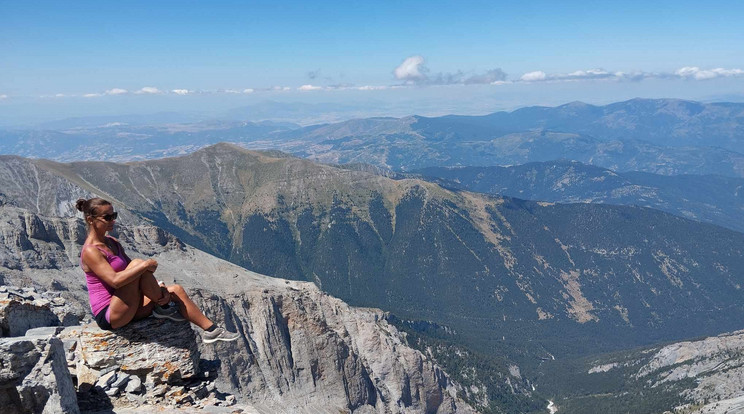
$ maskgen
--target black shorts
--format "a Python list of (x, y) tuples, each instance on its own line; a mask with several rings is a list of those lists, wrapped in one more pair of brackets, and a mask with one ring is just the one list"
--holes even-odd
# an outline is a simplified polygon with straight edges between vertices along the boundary
[(95, 315), (95, 320), (98, 326), (102, 329), (111, 331), (113, 329), (110, 323), (106, 319), (106, 313), (109, 309), (109, 305), (108, 305), (102, 309), (99, 313)]

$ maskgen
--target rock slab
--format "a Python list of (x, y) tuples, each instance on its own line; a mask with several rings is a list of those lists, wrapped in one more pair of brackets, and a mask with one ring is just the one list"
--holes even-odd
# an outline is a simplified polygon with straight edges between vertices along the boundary
[(38, 335), (25, 337), (0, 338), (0, 405), (3, 413), (79, 413), (75, 389), (67, 365), (64, 348), (61, 340), (51, 336)]
[(102, 330), (93, 324), (85, 325), (79, 333), (77, 351), (77, 371), (79, 387), (85, 384), (94, 385), (101, 376), (115, 369), (123, 373), (145, 378), (145, 382), (151, 385), (174, 382), (196, 376), (199, 371), (199, 363), (200, 355), (194, 333), (187, 322), (175, 322), (151, 318), (147, 318), (130, 324), (114, 332)]

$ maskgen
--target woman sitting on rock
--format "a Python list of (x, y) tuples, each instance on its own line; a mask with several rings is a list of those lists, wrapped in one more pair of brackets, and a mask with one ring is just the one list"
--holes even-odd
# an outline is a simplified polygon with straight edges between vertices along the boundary
[[(83, 213), (88, 227), (87, 237), (81, 253), (81, 266), (85, 273), (92, 312), (98, 325), (103, 329), (111, 330), (123, 327), (133, 320), (138, 320), (151, 315), (157, 318), (166, 318), (176, 321), (188, 320), (203, 329), (202, 338), (205, 343), (220, 341), (232, 341), (238, 339), (238, 334), (229, 332), (217, 326), (202, 313), (180, 285), (167, 286), (158, 283), (153, 274), (159, 265), (155, 260), (130, 259), (125, 253), (120, 243), (112, 237), (106, 235), (113, 227), (118, 215), (109, 201), (99, 198), (86, 199), (79, 199), (76, 203), (76, 208)], [(177, 306), (166, 307), (172, 300)]]

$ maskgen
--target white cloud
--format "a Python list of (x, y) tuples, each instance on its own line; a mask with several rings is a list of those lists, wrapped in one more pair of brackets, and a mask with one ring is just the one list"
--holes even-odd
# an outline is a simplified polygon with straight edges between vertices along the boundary
[(537, 71), (526, 73), (520, 77), (520, 81), (525, 82), (535, 82), (550, 81), (555, 82), (572, 81), (595, 80), (634, 81), (641, 81), (647, 79), (674, 79), (705, 80), (726, 77), (735, 77), (744, 76), (744, 70), (740, 69), (729, 69), (719, 68), (703, 70), (698, 67), (684, 67), (672, 73), (668, 72), (621, 72), (623, 71), (612, 72), (601, 69), (580, 70), (565, 74), (547, 74), (542, 71)]
[(473, 75), (465, 79), (462, 83), (469, 84), (493, 84), (496, 82), (502, 82), (506, 80), (507, 76), (500, 68), (496, 68), (488, 71), (486, 73), (477, 75)]
[(115, 88), (105, 91), (106, 96), (107, 95), (119, 95), (126, 94), (129, 92), (125, 89), (119, 88)]
[(530, 72), (523, 74), (520, 78), (521, 81), (528, 82), (542, 81), (546, 80), (547, 76), (545, 72), (541, 71), (532, 71), (534, 72)]
[(390, 88), (387, 86), (380, 86), (364, 85), (366, 86), (362, 86), (355, 88), (362, 91), (369, 91), (380, 90), (384, 90)]
[(678, 76), (686, 79), (705, 80), (723, 77), (735, 77), (744, 75), (744, 70), (738, 69), (730, 69), (718, 68), (706, 70), (703, 70), (698, 67), (684, 67), (674, 72)]
[(82, 96), (86, 98), (90, 98), (99, 97), (103, 95), (99, 93), (87, 93), (89, 94), (85, 94)]
[(320, 90), (323, 88), (319, 86), (315, 86), (308, 84), (307, 84), (299, 87), (298, 90), (303, 91), (311, 91)]
[(3, 100), (8, 98), (8, 95), (6, 94), (0, 94), (0, 100)]
[(160, 94), (163, 92), (158, 89), (159, 88), (153, 87), (144, 87), (134, 93), (139, 94)]
[(62, 93), (58, 93), (54, 95), (54, 97), (61, 98), (66, 96), (66, 95)]
[(173, 89), (171, 92), (178, 95), (187, 95), (191, 93), (192, 92), (187, 89)]
[(426, 75), (427, 69), (424, 64), (424, 58), (418, 54), (407, 58), (397, 67), (394, 70), (394, 74), (397, 80), (412, 81), (418, 81), (426, 79)]
[(246, 94), (250, 94), (254, 92), (255, 92), (254, 89), (251, 88), (247, 88), (243, 90), (242, 93)]

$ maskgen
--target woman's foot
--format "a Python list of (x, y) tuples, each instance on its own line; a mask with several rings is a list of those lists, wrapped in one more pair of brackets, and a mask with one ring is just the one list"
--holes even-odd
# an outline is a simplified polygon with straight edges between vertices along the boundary
[(202, 332), (202, 339), (204, 343), (212, 343), (218, 341), (224, 341), (228, 342), (237, 340), (241, 336), (237, 333), (233, 333), (226, 330), (220, 327), (216, 327), (213, 331), (206, 331)]
[(177, 307), (173, 306), (167, 307), (169, 308), (164, 308), (160, 306), (155, 306), (157, 307), (153, 308), (152, 315), (153, 317), (161, 319), (169, 319), (177, 322), (181, 322), (186, 320), (180, 313)]

